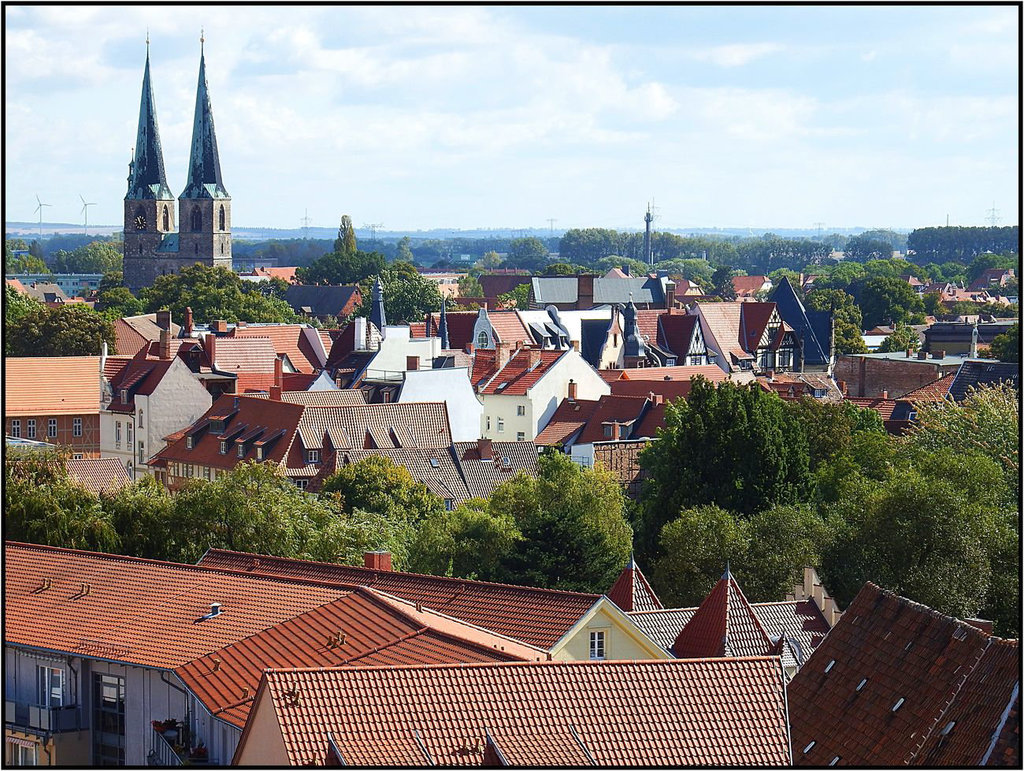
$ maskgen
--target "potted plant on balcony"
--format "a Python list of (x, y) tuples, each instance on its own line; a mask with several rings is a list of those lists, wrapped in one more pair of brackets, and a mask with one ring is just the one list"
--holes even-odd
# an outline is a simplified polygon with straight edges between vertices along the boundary
[(179, 730), (179, 725), (177, 719), (170, 718), (162, 722), (163, 731), (161, 731), (165, 738), (169, 740), (177, 739)]
[(194, 748), (193, 748), (189, 754), (189, 758), (195, 760), (206, 760), (208, 757), (208, 751), (203, 742), (201, 742)]

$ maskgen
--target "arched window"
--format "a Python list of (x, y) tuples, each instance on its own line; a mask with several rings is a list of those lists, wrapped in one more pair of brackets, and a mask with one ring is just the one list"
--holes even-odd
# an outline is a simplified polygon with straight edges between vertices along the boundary
[(219, 230), (223, 232), (226, 228), (226, 218), (225, 209), (222, 204), (219, 209)]
[(477, 338), (477, 343), (478, 347), (483, 348), (487, 347), (488, 341), (488, 336), (486, 331), (481, 331)]
[(164, 231), (170, 231), (169, 216), (169, 211), (167, 206), (165, 205), (162, 212), (162, 227)]
[(195, 206), (192, 210), (191, 215), (191, 228), (193, 232), (201, 232), (202, 228), (202, 214), (199, 207)]

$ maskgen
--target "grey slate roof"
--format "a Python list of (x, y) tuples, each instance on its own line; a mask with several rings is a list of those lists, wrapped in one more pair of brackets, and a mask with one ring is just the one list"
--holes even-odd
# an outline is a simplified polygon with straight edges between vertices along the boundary
[(135, 152), (131, 167), (128, 191), (126, 199), (136, 200), (149, 199), (174, 199), (167, 184), (158, 129), (155, 104), (151, 82), (148, 46), (143, 83)]
[(373, 455), (382, 455), (388, 457), (395, 463), (408, 469), (413, 477), (427, 486), (429, 490), (443, 499), (454, 501), (457, 505), (470, 497), (465, 483), (455, 463), (449, 448), (435, 449), (419, 449), (403, 448), (399, 449), (365, 450), (347, 450), (340, 454), (339, 466), (348, 463), (353, 463)]
[(804, 363), (814, 365), (826, 365), (829, 361), (829, 352), (831, 341), (831, 313), (827, 311), (807, 311), (785, 276), (772, 293), (769, 299), (776, 304), (780, 317), (795, 330), (796, 336), (802, 343)]
[(535, 302), (540, 305), (574, 303), (578, 300), (578, 280), (576, 276), (570, 277), (532, 277), (532, 293)]
[(608, 331), (611, 325), (611, 318), (606, 319), (582, 319), (581, 324), (581, 336), (580, 353), (586, 361), (596, 368), (598, 366), (601, 347), (607, 337)]
[(358, 290), (358, 286), (336, 286), (292, 285), (286, 289), (284, 300), (299, 314), (305, 306), (310, 308), (310, 313), (315, 316), (336, 316), (340, 314), (353, 295)]
[(632, 299), (638, 306), (647, 304), (654, 305), (663, 305), (665, 300), (661, 282), (657, 279), (646, 277), (615, 278), (611, 277), (596, 277), (594, 281), (594, 305), (613, 304), (626, 304)]
[(493, 461), (481, 461), (477, 442), (460, 442), (453, 445), (456, 460), (461, 468), (469, 493), (471, 497), (489, 497), (498, 485), (514, 476), (521, 471), (530, 476), (537, 476), (537, 446), (532, 442), (491, 442)]
[(949, 388), (949, 394), (954, 400), (959, 402), (965, 398), (969, 389), (983, 385), (997, 383), (1001, 381), (1010, 383), (1019, 392), (1020, 364), (994, 361), (974, 360), (968, 360), (963, 363), (957, 372)]
[(212, 111), (205, 70), (205, 56), (201, 54), (194, 118), (189, 171), (187, 184), (180, 197), (189, 199), (202, 198), (230, 198), (223, 184)]

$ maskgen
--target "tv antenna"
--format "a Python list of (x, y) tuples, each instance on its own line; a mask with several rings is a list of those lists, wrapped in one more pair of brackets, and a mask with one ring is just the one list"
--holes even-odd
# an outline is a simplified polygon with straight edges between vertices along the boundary
[(1000, 219), (999, 216), (999, 211), (995, 207), (995, 203), (993, 200), (993, 205), (991, 209), (988, 210), (987, 215), (988, 213), (987, 220), (991, 227), (995, 227), (998, 223)]
[(369, 229), (371, 234), (371, 241), (376, 245), (376, 236), (377, 230), (384, 227), (384, 223), (371, 223), (369, 224), (364, 224), (363, 227)]
[(304, 217), (300, 221), (302, 224), (303, 234), (303, 238), (308, 240), (308, 230), (311, 219), (308, 216), (308, 209), (304, 209)]
[(83, 205), (81, 211), (84, 215), (84, 232), (86, 236), (88, 233), (88, 207), (97, 204), (94, 202), (86, 202), (83, 196), (79, 195)]
[(42, 211), (43, 207), (48, 207), (52, 205), (42, 202), (37, 193), (36, 195), (38, 207), (35, 211), (39, 213), (39, 233), (42, 238), (42, 221), (43, 213)]

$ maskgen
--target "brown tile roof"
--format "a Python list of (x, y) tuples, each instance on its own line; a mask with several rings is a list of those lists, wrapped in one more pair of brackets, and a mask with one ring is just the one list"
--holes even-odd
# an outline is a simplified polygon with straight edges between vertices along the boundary
[[(235, 326), (230, 333), (236, 338), (253, 337), (266, 337), (270, 339), (277, 354), (286, 354), (297, 371), (306, 373), (324, 368), (328, 353), (333, 345), (329, 332), (302, 325), (269, 325)], [(217, 340), (219, 346), (224, 337)]]
[(851, 397), (847, 396), (844, 400), (861, 408), (874, 410), (879, 413), (883, 421), (889, 421), (891, 418), (896, 405), (896, 400), (877, 397)]
[[(336, 390), (302, 391), (287, 390), (282, 392), (281, 400), (289, 403), (313, 406), (343, 406), (362, 405), (366, 404), (364, 394), (360, 389), (338, 389)], [(287, 373), (285, 377), (287, 383)]]
[(652, 393), (662, 397), (665, 402), (687, 397), (692, 387), (691, 380), (631, 380), (621, 379), (610, 384), (611, 393), (618, 396), (647, 397)]
[(264, 670), (272, 668), (440, 664), (543, 659), (545, 652), (371, 590), (363, 587), (354, 587), (334, 600), (186, 663), (174, 671), (214, 716), (243, 728)]
[(740, 342), (745, 350), (752, 353), (756, 350), (772, 315), (775, 310), (775, 303), (763, 302), (750, 302), (741, 304)]
[[(450, 311), (446, 313), (449, 342), (449, 349), (464, 349), (467, 344), (473, 342), (473, 329), (478, 316), (477, 311)], [(423, 337), (432, 336), (439, 336), (439, 329), (440, 313), (431, 313), (426, 315), (422, 334), (418, 335)]]
[(573, 400), (563, 399), (545, 427), (537, 436), (535, 442), (539, 446), (552, 446), (565, 443), (577, 433), (583, 429), (599, 404), (599, 400)]
[(534, 442), (524, 441), (520, 442), (512, 441), (503, 442), (493, 441), (491, 445), (492, 461), (481, 460), (478, 442), (459, 442), (453, 444), (452, 449), (471, 497), (489, 498), (496, 487), (521, 472), (531, 476), (537, 476), (537, 465), (538, 457), (537, 446)]
[[(5, 541), (4, 580), (5, 643), (57, 651), (71, 655), (104, 658), (148, 667), (171, 668), (342, 596), (342, 591), (335, 587), (206, 569), (201, 567)], [(221, 615), (200, 621), (215, 601), (222, 604)]]
[[(114, 322), (115, 340), (115, 348), (119, 354), (133, 356), (148, 345), (146, 343), (159, 341), (162, 328), (156, 324), (157, 313), (119, 318)], [(180, 333), (181, 326), (171, 321), (170, 328), (172, 338), (177, 339)]]
[(716, 341), (724, 355), (739, 360), (753, 358), (742, 346), (740, 339), (740, 316), (742, 307), (748, 303), (728, 302), (697, 303), (710, 336)]
[(629, 613), (630, 618), (638, 628), (667, 651), (671, 651), (672, 645), (679, 634), (696, 612), (697, 608), (670, 608), (671, 609), (635, 611)]
[(752, 297), (759, 291), (766, 281), (766, 276), (760, 275), (755, 275), (751, 276), (736, 276), (732, 278), (732, 284), (737, 297)]
[(671, 649), (676, 656), (685, 658), (696, 657), (749, 655), (767, 655), (776, 652), (777, 647), (770, 639), (735, 580), (727, 571), (697, 609), (693, 616), (678, 635)]
[(664, 607), (632, 557), (607, 594), (609, 599), (624, 611), (645, 611), (660, 610)]
[(88, 490), (97, 494), (103, 491), (114, 491), (126, 485), (131, 484), (132, 480), (121, 460), (114, 458), (83, 458), (81, 459), (68, 459), (67, 464), (68, 474)]
[(667, 379), (671, 380), (689, 382), (691, 378), (699, 375), (712, 382), (721, 382), (728, 379), (728, 374), (716, 365), (695, 365), (691, 366), (653, 367), (634, 368), (619, 370), (622, 374), (622, 379), (629, 380), (658, 381)]
[(532, 277), (529, 275), (503, 274), (485, 274), (478, 277), (485, 297), (489, 300), (496, 300), (498, 296), (510, 292), (520, 285), (525, 284), (530, 284)]
[(659, 341), (661, 345), (679, 357), (685, 356), (688, 352), (694, 328), (697, 323), (697, 317), (680, 312), (674, 313), (664, 313), (659, 319)]
[(950, 388), (956, 376), (956, 372), (951, 372), (933, 381), (907, 393), (900, 397), (903, 401), (922, 402), (936, 402), (944, 400), (947, 396)]
[(577, 444), (588, 444), (598, 441), (606, 441), (612, 438), (605, 435), (605, 423), (616, 422), (622, 424), (629, 424), (620, 429), (620, 439), (631, 438), (634, 434), (626, 435), (627, 431), (632, 431), (639, 427), (639, 423), (648, 404), (646, 397), (621, 396), (617, 395), (603, 395), (599, 398), (597, 406), (577, 440)]
[(539, 352), (539, 364), (531, 370), (529, 363), (529, 348), (512, 349), (509, 355), (509, 360), (503, 368), (497, 369), (496, 350), (477, 350), (470, 380), (479, 394), (506, 394), (523, 395), (569, 351), (543, 350)]
[(49, 415), (67, 415), (100, 414), (100, 356), (76, 356), (72, 357), (5, 357), (3, 362), (5, 417)]
[(245, 571), (267, 575), (301, 578), (322, 582), (335, 582), (347, 585), (362, 585), (418, 603), (463, 621), (541, 648), (549, 649), (600, 599), (597, 595), (392, 571), (379, 571), (362, 567), (294, 560), (210, 549), (197, 564), (204, 567)]
[(519, 341), (531, 345), (534, 341), (516, 310), (506, 310), (502, 311), (489, 311), (488, 319), (496, 335), (498, 341), (513, 344)]
[[(777, 658), (680, 661), (534, 662), (443, 666), (267, 670), (258, 698), (271, 700), (291, 765), (324, 764), (329, 758), (329, 739), (343, 763), (358, 765), (398, 765), (407, 767), (480, 765), (488, 735), (503, 756), (540, 767), (579, 760), (579, 747), (592, 764), (607, 767), (713, 765), (788, 765), (790, 761), (784, 688)], [(299, 692), (301, 699), (290, 699), (286, 694)]]
[[(277, 352), (273, 343), (269, 337), (246, 336), (237, 338), (227, 337), (216, 338), (212, 366), (219, 371), (235, 374), (242, 373), (251, 373), (274, 374)], [(297, 368), (299, 363), (292, 362)]]
[(615, 370), (603, 369), (598, 371), (598, 373), (602, 378), (606, 382), (612, 383), (622, 379), (624, 370)]
[(254, 270), (248, 275), (263, 276), (270, 278), (279, 278), (290, 283), (295, 283), (295, 276), (297, 267), (293, 266), (287, 267), (259, 267)]
[[(948, 762), (957, 766), (980, 765), (998, 732), (1005, 728), (1003, 714), (1019, 701), (1019, 650), (1016, 643), (1001, 641), (960, 620), (942, 614), (869, 583), (864, 586), (846, 612), (789, 685), (789, 702), (795, 763), (822, 767), (833, 762), (855, 766), (933, 765)], [(999, 761), (1020, 767), (1019, 744)]]

